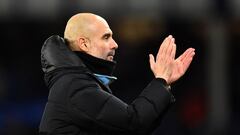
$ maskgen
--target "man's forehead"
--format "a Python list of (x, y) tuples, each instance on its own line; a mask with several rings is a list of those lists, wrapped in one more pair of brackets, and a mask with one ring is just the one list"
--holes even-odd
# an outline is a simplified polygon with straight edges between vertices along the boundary
[(113, 34), (112, 30), (108, 27), (107, 29), (106, 27), (105, 34), (111, 34), (112, 35)]
[(98, 26), (100, 27), (95, 28), (100, 32), (102, 33), (100, 34), (108, 34), (112, 35), (113, 33), (108, 24), (106, 23), (102, 23)]
[(103, 36), (107, 34), (112, 35), (113, 33), (108, 24), (106, 20), (101, 17), (97, 16), (94, 16), (96, 17), (91, 19), (94, 19), (90, 21), (92, 22), (87, 23), (87, 26), (89, 30), (89, 32), (93, 34), (94, 35)]

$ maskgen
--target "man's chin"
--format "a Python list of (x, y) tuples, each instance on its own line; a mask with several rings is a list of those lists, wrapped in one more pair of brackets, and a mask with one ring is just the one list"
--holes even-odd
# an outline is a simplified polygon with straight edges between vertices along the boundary
[(109, 61), (113, 61), (114, 59), (114, 57), (112, 56), (108, 56), (107, 59)]

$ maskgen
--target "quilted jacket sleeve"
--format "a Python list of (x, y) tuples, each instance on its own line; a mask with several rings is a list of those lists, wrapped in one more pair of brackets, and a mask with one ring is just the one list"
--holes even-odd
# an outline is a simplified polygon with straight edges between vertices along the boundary
[(68, 111), (69, 115), (75, 124), (82, 127), (86, 129), (99, 131), (103, 130), (114, 131), (130, 132), (138, 134), (145, 134), (151, 131), (152, 127), (156, 126), (156, 123), (170, 105), (172, 96), (167, 90), (162, 79), (153, 79), (149, 84), (135, 100), (129, 105), (125, 103), (118, 98), (111, 94), (104, 91), (93, 79), (86, 75), (71, 75), (71, 82), (68, 88)]

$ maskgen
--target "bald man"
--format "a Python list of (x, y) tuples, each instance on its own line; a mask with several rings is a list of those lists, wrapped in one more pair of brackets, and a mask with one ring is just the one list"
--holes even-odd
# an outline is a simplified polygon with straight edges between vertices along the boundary
[(113, 34), (107, 23), (104, 19), (99, 16), (93, 14), (81, 13), (83, 14), (78, 14), (72, 17), (68, 22), (65, 30), (64, 37), (64, 38), (68, 40), (70, 44), (70, 48), (74, 51), (82, 51), (96, 57), (107, 60), (112, 61), (113, 61), (113, 57), (115, 53), (115, 51), (118, 47), (117, 43), (112, 39), (112, 34)]
[(115, 64), (114, 58), (115, 52), (118, 46), (112, 37), (113, 33), (105, 19), (97, 15), (89, 13), (79, 13), (70, 18), (67, 23), (63, 38), (56, 35), (47, 39), (44, 44), (41, 51), (41, 56), (42, 68), (45, 74), (45, 81), (50, 91), (44, 113), (40, 125), (39, 131), (41, 135), (115, 135), (136, 135), (140, 134), (145, 135), (150, 134), (160, 123), (161, 118), (166, 110), (175, 101), (171, 92), (170, 85), (181, 77), (187, 70), (195, 54), (194, 48), (187, 49), (182, 55), (175, 59), (176, 47), (175, 40), (171, 35), (165, 38), (159, 49), (156, 59), (151, 53), (149, 56), (150, 67), (155, 77), (153, 79), (136, 99), (129, 105), (125, 103), (113, 95), (108, 85), (117, 79), (112, 75)]

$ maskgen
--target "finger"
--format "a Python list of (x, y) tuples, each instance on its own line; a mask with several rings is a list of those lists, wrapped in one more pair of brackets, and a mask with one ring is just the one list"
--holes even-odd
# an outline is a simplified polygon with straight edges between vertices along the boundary
[(193, 59), (193, 57), (195, 54), (194, 50), (191, 50), (191, 52), (187, 54), (187, 55), (182, 61), (185, 71), (187, 70), (191, 63)]
[(171, 34), (170, 36), (168, 36), (164, 42), (162, 44), (160, 49), (160, 53), (159, 51), (156, 58), (157, 61), (161, 59), (167, 60), (166, 59), (167, 56), (165, 55), (169, 52), (167, 52), (169, 48), (170, 43), (172, 38)]
[(195, 54), (195, 49), (190, 49), (189, 53), (186, 55), (186, 58), (192, 58)]
[(172, 48), (171, 44), (173, 41), (173, 39), (171, 35), (170, 35), (163, 46), (163, 52), (161, 53), (166, 54), (166, 53), (169, 54), (169, 50), (171, 50), (171, 46)]
[(153, 71), (154, 68), (155, 60), (153, 55), (151, 54), (149, 54), (149, 59), (150, 67)]
[(194, 50), (195, 49), (189, 49), (185, 56), (186, 57), (183, 57), (182, 61), (186, 61), (188, 59), (193, 57), (195, 53)]
[(174, 59), (175, 59), (176, 51), (176, 44), (174, 42), (173, 47), (171, 54), (171, 58)]
[(193, 55), (192, 57), (188, 57), (188, 58), (183, 60), (184, 72), (187, 70), (191, 63), (193, 59), (194, 54), (196, 53), (192, 53)]
[(158, 55), (160, 53), (162, 53), (162, 51), (164, 44), (168, 39), (168, 37), (166, 37), (161, 44), (158, 51)]
[(169, 41), (172, 37), (170, 34), (169, 36), (165, 38), (165, 39), (162, 43), (159, 49), (158, 55), (159, 54), (161, 54), (165, 52), (166, 46), (167, 44), (168, 46)]
[(173, 37), (170, 42), (166, 51), (166, 57), (168, 58), (172, 58), (172, 51), (174, 51), (174, 48), (175, 40)]
[(190, 52), (194, 51), (193, 48), (188, 48), (184, 53), (177, 58), (178, 59), (181, 61), (183, 61)]
[(176, 59), (179, 59), (181, 61), (185, 58), (189, 50), (187, 50)]

